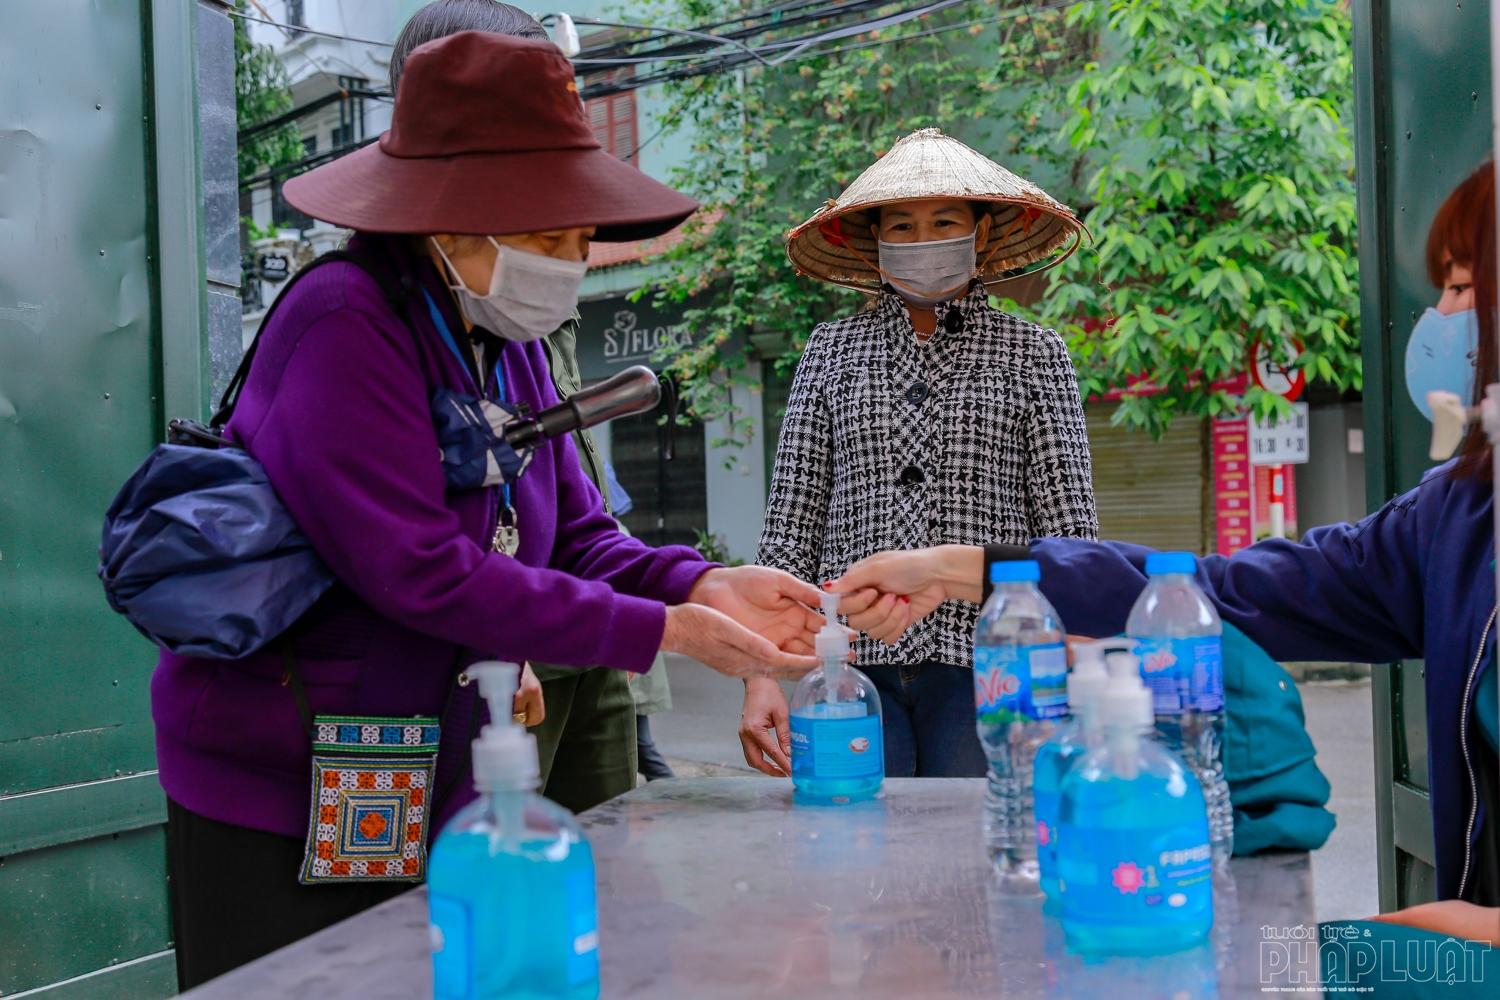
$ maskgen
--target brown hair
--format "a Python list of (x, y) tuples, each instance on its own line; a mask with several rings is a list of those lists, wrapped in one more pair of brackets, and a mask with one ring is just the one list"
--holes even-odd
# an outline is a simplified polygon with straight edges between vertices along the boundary
[[(1453, 264), (1465, 265), (1472, 271), (1475, 307), (1478, 329), (1478, 346), (1474, 398), (1469, 402), (1476, 407), (1484, 397), (1485, 386), (1500, 379), (1497, 369), (1497, 267), (1495, 178), (1493, 161), (1486, 161), (1454, 189), (1440, 208), (1430, 230), (1426, 248), (1426, 262), (1429, 278), (1436, 287), (1443, 288)], [(1482, 426), (1477, 421), (1469, 427), (1460, 450), (1460, 461), (1454, 469), (1455, 476), (1489, 479), (1492, 473), (1491, 449)]]

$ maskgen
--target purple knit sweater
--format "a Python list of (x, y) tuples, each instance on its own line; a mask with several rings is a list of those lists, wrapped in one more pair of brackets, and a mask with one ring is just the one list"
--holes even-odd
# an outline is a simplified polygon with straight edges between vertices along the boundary
[[(341, 581), (301, 622), (294, 646), (312, 710), (319, 714), (401, 716), (442, 715), (459, 661), (492, 658), (647, 671), (661, 642), (667, 604), (680, 603), (709, 564), (688, 547), (651, 548), (620, 533), (582, 469), (569, 436), (542, 445), (513, 494), (522, 543), (515, 559), (488, 551), (499, 506), (499, 488), (447, 493), (428, 401), (429, 385), (475, 392), (471, 376), (443, 342), (419, 293), (409, 311), (418, 337), (389, 308), (377, 284), (355, 265), (338, 262), (321, 266), (290, 290), (266, 330), (229, 431), (265, 466), (271, 482), (311, 544)], [(306, 836), (310, 797), (310, 748), (276, 650), (229, 662), (162, 654), (151, 686), (161, 783), (169, 796), (193, 812), (230, 824), (296, 837)], [(434, 836), (448, 816), (474, 796), (464, 753), (484, 710), (473, 685), (457, 690), (445, 721), (435, 789), (455, 788), (431, 824)], [(464, 328), (431, 261), (411, 254), (404, 238), (358, 234), (349, 249), (382, 256), (429, 291), (453, 331)], [(539, 343), (506, 345), (502, 362), (508, 398), (541, 409), (557, 401)]]

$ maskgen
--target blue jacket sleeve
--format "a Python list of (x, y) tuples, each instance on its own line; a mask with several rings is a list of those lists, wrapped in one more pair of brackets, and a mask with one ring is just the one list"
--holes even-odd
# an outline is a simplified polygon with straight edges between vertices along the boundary
[[(1423, 608), (1416, 515), (1400, 498), (1355, 525), (1339, 524), (1310, 530), (1302, 543), (1270, 538), (1229, 557), (1214, 555), (1199, 559), (1197, 581), (1215, 604), (1222, 618), (1236, 625), (1277, 660), (1383, 662), (1422, 655)], [(1146, 583), (1144, 568), (1148, 547), (1118, 542), (1093, 543), (1077, 539), (1034, 539), (1031, 552), (1042, 566), (1042, 588), (1071, 633), (1102, 637), (1122, 633), (1131, 607)]]

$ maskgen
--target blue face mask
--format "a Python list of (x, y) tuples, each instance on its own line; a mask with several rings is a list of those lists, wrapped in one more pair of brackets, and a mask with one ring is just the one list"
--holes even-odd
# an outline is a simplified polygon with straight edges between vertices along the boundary
[(1405, 359), (1406, 384), (1414, 405), (1431, 422), (1432, 414), (1426, 398), (1429, 391), (1442, 390), (1456, 394), (1465, 407), (1472, 404), (1478, 336), (1476, 312), (1472, 309), (1445, 316), (1433, 308), (1428, 308), (1415, 325), (1406, 348)]

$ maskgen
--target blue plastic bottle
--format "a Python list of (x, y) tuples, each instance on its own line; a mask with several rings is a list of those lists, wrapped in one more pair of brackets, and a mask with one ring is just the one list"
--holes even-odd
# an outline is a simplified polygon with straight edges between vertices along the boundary
[(1148, 737), (1153, 721), (1151, 694), (1142, 683), (1136, 658), (1125, 653), (1110, 653), (1110, 681), (1100, 701), (1106, 741), (1077, 759), (1062, 784), (1058, 868), (1063, 927), (1070, 945), (1084, 952), (1122, 954), (1159, 954), (1182, 950), (1205, 940), (1213, 923), (1212, 858), (1206, 809), (1199, 784), (1177, 756)]
[(1037, 750), (1066, 716), (1066, 654), (1063, 629), (1055, 612), (1037, 587), (1041, 571), (1036, 561), (995, 562), (991, 567), (992, 594), (982, 609), (976, 631), (974, 658), (977, 728), (989, 764), (985, 802), (984, 837), (990, 861), (1005, 891), (1022, 895), (1040, 891), (1033, 806), (1033, 770)]
[(593, 859), (589, 844), (570, 812), (533, 793), (539, 774), (535, 738), (511, 720), (511, 706), (520, 672), (516, 664), (482, 663), (467, 668), (489, 701), (492, 722), (474, 742), (473, 767), (480, 798), (453, 817), (433, 847), (428, 876), (435, 1000), (593, 1000), (599, 996), (598, 930)]
[(1104, 659), (1104, 650), (1112, 645), (1121, 648), (1132, 641), (1115, 639), (1074, 644), (1075, 664), (1067, 679), (1067, 698), (1071, 719), (1048, 738), (1037, 751), (1034, 767), (1033, 795), (1039, 872), (1041, 888), (1051, 900), (1058, 899), (1057, 857), (1061, 788), (1062, 780), (1077, 758), (1102, 742), (1103, 731), (1098, 704), (1108, 680)]
[(827, 622), (816, 638), (815, 651), (824, 664), (804, 677), (795, 689), (790, 707), (792, 777), (797, 801), (818, 804), (840, 804), (874, 798), (884, 778), (883, 747), (879, 694), (868, 676), (848, 665), (849, 645), (847, 634), (836, 619), (840, 594), (822, 594), (822, 608)]
[(1217, 857), (1227, 859), (1232, 851), (1233, 813), (1223, 767), (1224, 728), (1225, 724), (1222, 667), (1222, 623), (1212, 603), (1195, 583), (1196, 557), (1187, 551), (1149, 554), (1145, 566), (1150, 581), (1136, 601), (1127, 620), (1127, 635), (1137, 640), (1144, 681), (1152, 693), (1156, 728), (1163, 745), (1179, 754), (1200, 783), (1208, 807), (1211, 837)]

